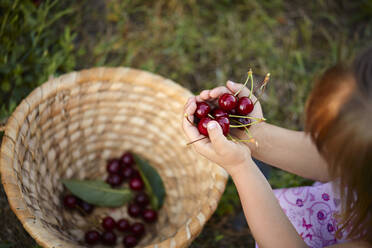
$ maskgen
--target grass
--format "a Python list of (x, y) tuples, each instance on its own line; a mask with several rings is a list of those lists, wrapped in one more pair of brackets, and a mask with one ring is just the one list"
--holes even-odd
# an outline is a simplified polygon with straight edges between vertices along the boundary
[[(30, 1), (1, 1), (0, 34), (0, 121), (4, 122), (20, 101), (35, 87), (45, 81), (50, 76), (56, 76), (69, 71), (98, 66), (127, 66), (147, 70), (167, 77), (196, 93), (204, 89), (222, 85), (229, 79), (239, 82), (244, 80), (248, 68), (252, 68), (257, 81), (270, 71), (272, 79), (262, 102), (265, 118), (271, 123), (297, 130), (302, 130), (304, 103), (315, 79), (325, 68), (340, 61), (349, 62), (372, 39), (372, 4), (370, 0), (352, 1), (324, 1), (242, 0), (203, 1), (187, 0), (183, 1), (171, 0), (146, 1), (140, 0), (43, 1), (40, 6), (36, 6)], [(247, 230), (231, 233), (231, 220), (240, 210), (238, 197), (233, 185), (230, 181), (216, 214), (207, 225), (204, 232), (194, 243), (193, 247), (239, 247), (252, 245), (252, 239), (247, 238)], [(274, 187), (285, 187), (302, 185), (310, 182), (275, 169), (271, 182)], [(15, 246), (30, 245), (29, 240), (22, 238), (18, 240), (4, 234), (5, 229), (18, 230), (10, 224), (0, 226), (0, 242), (14, 242)], [(10, 212), (5, 206), (0, 213), (2, 218)]]

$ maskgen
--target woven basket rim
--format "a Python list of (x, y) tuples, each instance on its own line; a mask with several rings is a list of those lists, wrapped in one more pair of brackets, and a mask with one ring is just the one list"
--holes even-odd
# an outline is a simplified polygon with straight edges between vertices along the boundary
[[(37, 243), (44, 247), (55, 247), (55, 242), (53, 243), (54, 234), (45, 229), (36, 222), (37, 218), (28, 209), (23, 199), (23, 195), (19, 185), (15, 183), (17, 179), (13, 169), (12, 164), (15, 158), (13, 153), (16, 139), (19, 133), (22, 123), (33, 108), (49, 97), (64, 89), (68, 89), (80, 83), (89, 82), (91, 75), (96, 76), (95, 80), (110, 81), (120, 81), (120, 77), (111, 77), (111, 75), (120, 75), (120, 71), (133, 72), (153, 77), (164, 83), (168, 87), (172, 87), (183, 93), (184, 98), (192, 96), (191, 92), (171, 80), (150, 72), (126, 67), (97, 67), (78, 71), (74, 71), (49, 80), (33, 90), (27, 97), (23, 99), (9, 118), (6, 124), (0, 151), (0, 169), (1, 181), (7, 196), (10, 207), (30, 235), (35, 239)], [(174, 236), (163, 241), (155, 245), (148, 245), (145, 247), (156, 247), (168, 244), (172, 247), (185, 247), (199, 234), (207, 220), (211, 217), (217, 206), (218, 202), (224, 191), (228, 177), (226, 171), (219, 167), (220, 171), (219, 175), (222, 183), (219, 187), (214, 187), (213, 198), (209, 201), (200, 206), (201, 211), (197, 214), (190, 217), (186, 224), (178, 229)], [(175, 240), (179, 235), (183, 235), (186, 231), (188, 238), (175, 245)], [(62, 245), (60, 240), (57, 241)]]

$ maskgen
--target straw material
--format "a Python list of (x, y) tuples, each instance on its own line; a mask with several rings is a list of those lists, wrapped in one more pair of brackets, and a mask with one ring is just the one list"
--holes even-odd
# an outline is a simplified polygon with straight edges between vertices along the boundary
[[(227, 174), (223, 169), (201, 157), (191, 148), (186, 146), (187, 141), (181, 129), (182, 107), (191, 93), (170, 80), (147, 72), (126, 68), (95, 68), (78, 72), (73, 72), (50, 80), (32, 92), (17, 108), (7, 122), (1, 148), (0, 165), (2, 180), (11, 207), (26, 229), (39, 244), (45, 247), (85, 247), (83, 240), (84, 232), (92, 227), (91, 221), (98, 221), (101, 215), (109, 214), (115, 218), (128, 217), (126, 207), (114, 209), (97, 208), (91, 217), (85, 218), (75, 212), (65, 211), (61, 203), (61, 197), (64, 190), (60, 179), (70, 178), (89, 179), (97, 178), (104, 179), (107, 175), (105, 169), (106, 161), (111, 158), (120, 156), (124, 151), (131, 150), (148, 160), (158, 171), (164, 182), (167, 194), (163, 208), (159, 211), (159, 221), (153, 226), (148, 228), (148, 233), (139, 246), (152, 247), (187, 247), (200, 232), (203, 226), (215, 210), (220, 197), (225, 188)], [(120, 237), (117, 247), (122, 247)]]

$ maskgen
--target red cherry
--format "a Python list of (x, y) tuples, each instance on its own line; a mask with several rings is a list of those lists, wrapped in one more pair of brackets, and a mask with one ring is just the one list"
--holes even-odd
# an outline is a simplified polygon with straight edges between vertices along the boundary
[(216, 118), (217, 123), (218, 122), (222, 129), (224, 137), (225, 136), (228, 134), (229, 130), (230, 121), (229, 120), (227, 117), (218, 117), (220, 118)]
[(75, 196), (71, 195), (66, 195), (63, 200), (64, 204), (65, 207), (71, 209), (75, 208), (78, 202), (78, 200)]
[(111, 231), (105, 231), (102, 235), (102, 240), (105, 245), (115, 245), (116, 243), (116, 241), (117, 237), (115, 233)]
[(210, 111), (211, 108), (210, 107), (207, 103), (203, 102), (199, 102), (198, 101), (197, 106), (195, 113), (195, 116), (199, 118), (200, 119), (207, 116)]
[(123, 232), (127, 232), (130, 231), (130, 222), (128, 220), (123, 218), (123, 219), (118, 220), (116, 224), (118, 230)]
[(144, 184), (141, 178), (132, 178), (129, 183), (130, 188), (135, 191), (138, 191), (143, 190), (144, 186)]
[(229, 111), (233, 109), (237, 106), (237, 98), (233, 95), (228, 93), (224, 93), (219, 97), (218, 102), (219, 106), (222, 110)]
[(125, 167), (124, 167), (122, 171), (122, 175), (125, 179), (129, 179), (139, 177), (139, 172), (135, 169), (133, 167), (127, 166)]
[(140, 216), (142, 212), (142, 211), (141, 207), (137, 204), (135, 203), (131, 203), (130, 205), (129, 203), (128, 210), (127, 208), (128, 212), (128, 213), (131, 217), (135, 218)]
[(83, 210), (85, 214), (89, 214), (93, 212), (94, 208), (95, 207), (91, 204), (79, 199), (78, 202), (79, 207)]
[(92, 245), (96, 244), (100, 241), (101, 237), (101, 236), (98, 232), (94, 230), (90, 230), (85, 233), (85, 242), (88, 244)]
[(148, 195), (144, 192), (139, 192), (135, 197), (135, 202), (142, 207), (146, 207), (149, 204), (150, 200)]
[(145, 227), (142, 223), (138, 222), (136, 223), (134, 223), (131, 228), (131, 231), (134, 236), (138, 238), (144, 235), (145, 231)]
[[(252, 122), (252, 120), (248, 118), (234, 118), (237, 122), (234, 122), (234, 125), (243, 125), (248, 124)], [(240, 130), (245, 130), (245, 127), (239, 127)], [(246, 128), (248, 128), (251, 126), (246, 126)], [(238, 121), (240, 123), (237, 123)]]
[(105, 217), (102, 221), (102, 226), (106, 231), (110, 231), (113, 230), (116, 225), (116, 223), (114, 219), (112, 217), (109, 216)]
[(139, 171), (135, 169), (133, 173), (132, 178), (141, 178)]
[(202, 118), (198, 124), (198, 127), (199, 133), (208, 137), (207, 125), (212, 119), (208, 117), (203, 117), (205, 118)]
[(114, 160), (110, 160), (107, 165), (106, 169), (108, 173), (112, 174), (116, 174), (120, 172), (122, 168), (120, 164), (120, 161), (117, 159), (112, 159)]
[(238, 102), (238, 104), (236, 108), (237, 113), (240, 115), (247, 115), (253, 111), (254, 106), (252, 100), (248, 97), (241, 97)]
[(127, 153), (124, 153), (120, 159), (120, 160), (122, 164), (122, 165), (126, 166), (130, 166), (134, 164), (134, 160), (133, 155), (129, 152), (125, 152)]
[(136, 246), (138, 242), (137, 238), (132, 235), (128, 235), (124, 237), (123, 242), (124, 246), (127, 248), (131, 248)]
[(144, 221), (148, 223), (152, 223), (156, 222), (158, 216), (156, 211), (151, 209), (148, 209), (144, 210), (142, 214)]
[(215, 118), (222, 117), (228, 117), (228, 113), (221, 109), (217, 108), (218, 109), (214, 109), (212, 114)]
[[(240, 123), (235, 123), (238, 125), (244, 125), (248, 124), (252, 122), (252, 120), (248, 118), (237, 118), (236, 120)], [(247, 127), (249, 127), (248, 125)]]
[(109, 174), (108, 178), (106, 180), (107, 183), (111, 185), (111, 187), (116, 187), (122, 184), (123, 180), (123, 177), (121, 175), (117, 174)]

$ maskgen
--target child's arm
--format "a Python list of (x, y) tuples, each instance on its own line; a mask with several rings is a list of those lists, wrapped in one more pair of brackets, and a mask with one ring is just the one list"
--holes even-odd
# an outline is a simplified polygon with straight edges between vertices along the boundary
[(274, 195), (268, 182), (259, 170), (254, 162), (250, 159), (243, 164), (236, 167), (231, 175), (238, 191), (244, 212), (246, 218), (251, 231), (259, 247), (307, 247), (307, 246), (298, 234), (283, 211)]
[[(232, 177), (239, 193), (246, 218), (255, 239), (260, 247), (307, 247), (283, 212), (274, 195), (269, 184), (256, 166), (252, 160), (249, 148), (241, 143), (236, 143), (228, 140), (222, 134), (221, 128), (215, 121), (211, 121), (208, 126), (209, 139), (204, 139), (194, 143), (193, 145), (198, 152), (207, 158), (225, 168)], [(187, 121), (185, 116), (183, 123), (183, 127), (186, 134), (191, 141), (196, 140), (202, 137), (196, 128)], [(196, 99), (191, 97), (185, 107), (185, 115), (192, 121), (196, 106)]]
[[(262, 161), (282, 169), (298, 175), (304, 177), (319, 181), (329, 181), (330, 179), (325, 161), (323, 160), (309, 136), (302, 132), (289, 130), (262, 122), (254, 125), (249, 129), (253, 137), (257, 142), (257, 146), (252, 143), (247, 143), (252, 153), (252, 156)], [(228, 92), (230, 93), (238, 91), (242, 85), (228, 81), (227, 87), (219, 87), (212, 90), (205, 90), (197, 98), (201, 100), (208, 100), (217, 98), (222, 94)], [(259, 102), (257, 102), (253, 111), (250, 115), (259, 118), (263, 118), (262, 110)], [(241, 139), (247, 139), (247, 135), (242, 131), (237, 130), (234, 134)], [(238, 96), (248, 96), (250, 91), (245, 87)], [(257, 99), (252, 95), (253, 101)]]
[[(266, 123), (261, 123), (258, 125), (251, 127), (251, 131), (258, 144), (257, 148), (253, 143), (248, 144), (251, 149), (253, 157), (263, 161), (274, 166), (303, 177), (318, 181), (328, 181), (331, 179), (328, 172), (327, 165), (317, 150), (310, 137), (303, 132), (289, 130), (273, 125)], [(245, 133), (240, 136), (244, 137)]]

